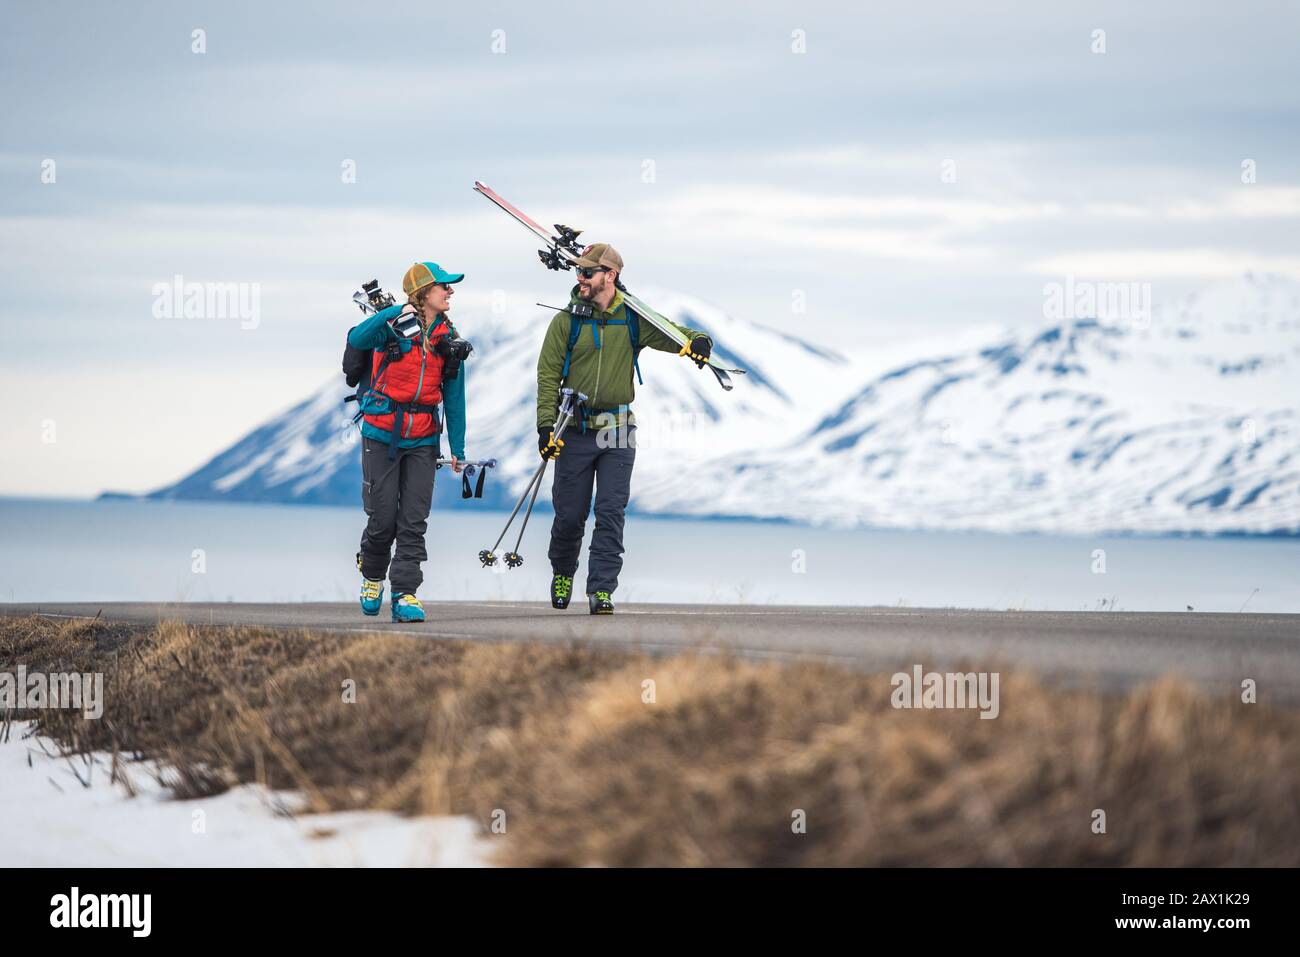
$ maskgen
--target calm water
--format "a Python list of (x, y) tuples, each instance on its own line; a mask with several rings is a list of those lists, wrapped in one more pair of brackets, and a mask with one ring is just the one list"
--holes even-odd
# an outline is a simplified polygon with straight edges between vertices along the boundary
[[(830, 530), (783, 524), (662, 519), (632, 516), (627, 522), (625, 567), (617, 597), (626, 602), (842, 604), (1044, 609), (1186, 610), (1300, 612), (1300, 540), (1086, 538), (958, 533)], [(0, 499), (0, 600), (355, 601), (359, 578), (353, 562), (365, 515), (358, 509), (266, 505)], [(535, 515), (521, 549), (526, 565), (514, 571), (482, 569), (475, 555), (498, 536), (506, 514), (455, 512), (431, 517), (422, 599), (546, 600), (550, 572), (546, 556), (551, 515)], [(1094, 573), (1096, 548), (1105, 550), (1105, 573)]]

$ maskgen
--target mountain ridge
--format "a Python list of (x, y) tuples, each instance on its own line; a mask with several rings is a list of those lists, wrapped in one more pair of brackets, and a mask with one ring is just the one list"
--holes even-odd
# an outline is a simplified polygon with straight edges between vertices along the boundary
[[(1289, 279), (1248, 274), (1156, 309), (1144, 322), (1111, 322), (1087, 316), (1007, 329), (989, 340), (928, 353), (903, 346), (884, 357), (820, 349), (681, 293), (654, 289), (643, 296), (671, 319), (710, 331), (726, 359), (751, 370), (725, 395), (692, 365), (670, 355), (642, 354), (645, 387), (638, 389), (639, 451), (632, 501), (641, 513), (703, 517), (760, 518), (833, 525), (1019, 532), (1290, 535), (1300, 533), (1300, 287)], [(342, 399), (349, 393), (339, 376), (283, 414), (265, 423), (179, 481), (147, 494), (149, 498), (349, 504), (360, 503), (359, 454)], [(500, 464), (479, 507), (509, 507), (535, 467), (535, 358), (545, 326), (531, 311), (456, 318), (477, 349), (468, 366), (470, 457), (495, 456)], [(443, 469), (434, 508), (460, 506), (459, 485)]]

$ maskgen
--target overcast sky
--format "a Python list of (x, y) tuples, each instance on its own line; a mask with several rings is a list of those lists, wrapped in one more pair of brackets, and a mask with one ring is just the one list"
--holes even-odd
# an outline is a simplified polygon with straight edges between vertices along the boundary
[[(624, 252), (627, 283), (672, 287), (831, 347), (854, 348), (985, 325), (1042, 322), (1043, 283), (1073, 277), (1150, 282), (1157, 302), (1252, 268), (1300, 276), (1300, 15), (1290, 2), (959, 3), (617, 3), (582, 6), (528, 3), (38, 3), (3, 0), (0, 39), (1, 318), (7, 414), (0, 423), (0, 494), (91, 495), (105, 488), (141, 491), (172, 481), (336, 372), (344, 333), (357, 317), (348, 295), (372, 275), (394, 288), (413, 259), (433, 259), (468, 276), (457, 303), (466, 318), (498, 292), (513, 306), (562, 297), (569, 281), (536, 265), (528, 237), (469, 189), (480, 178), (545, 222), (567, 221)], [(186, 281), (258, 283), (260, 320), (155, 317), (153, 286), (180, 274)], [(1242, 183), (1242, 161), (1253, 159), (1257, 182)]]

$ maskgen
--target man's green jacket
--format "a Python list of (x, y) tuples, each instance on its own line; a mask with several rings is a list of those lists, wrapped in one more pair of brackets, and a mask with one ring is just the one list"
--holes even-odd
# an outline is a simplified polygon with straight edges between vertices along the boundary
[[(607, 311), (593, 313), (596, 325), (584, 322), (574, 349), (567, 379), (561, 382), (572, 322), (569, 312), (557, 312), (549, 326), (538, 358), (537, 375), (537, 428), (551, 429), (558, 413), (559, 389), (563, 384), (587, 395), (588, 425), (635, 425), (635, 419), (628, 408), (635, 396), (633, 353), (629, 331), (625, 325), (609, 325), (610, 321), (620, 322), (630, 316), (622, 292), (618, 290)], [(643, 318), (637, 316), (639, 347), (674, 353), (680, 352), (680, 345)], [(689, 340), (707, 334), (673, 323)], [(580, 302), (575, 284), (570, 297), (570, 306)], [(613, 418), (600, 418), (601, 413), (608, 413)]]

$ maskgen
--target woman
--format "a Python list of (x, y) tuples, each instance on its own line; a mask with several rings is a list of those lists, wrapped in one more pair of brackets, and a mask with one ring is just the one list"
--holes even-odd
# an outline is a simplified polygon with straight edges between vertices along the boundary
[[(421, 563), (427, 559), (425, 540), (442, 428), (437, 411), (440, 404), (445, 415), (453, 470), (460, 473), (464, 456), (465, 412), (465, 370), (460, 360), (467, 348), (447, 318), (454, 285), (464, 279), (463, 274), (448, 273), (433, 261), (413, 264), (402, 280), (408, 302), (378, 312), (348, 332), (348, 344), (357, 349), (372, 350), (370, 387), (361, 397), (363, 501), (368, 520), (356, 560), (363, 579), (359, 601), (365, 615), (377, 615), (381, 610), (385, 575), (390, 579), (393, 622), (424, 621), (425, 615), (416, 593), (422, 582)], [(410, 335), (398, 331), (410, 325)]]

